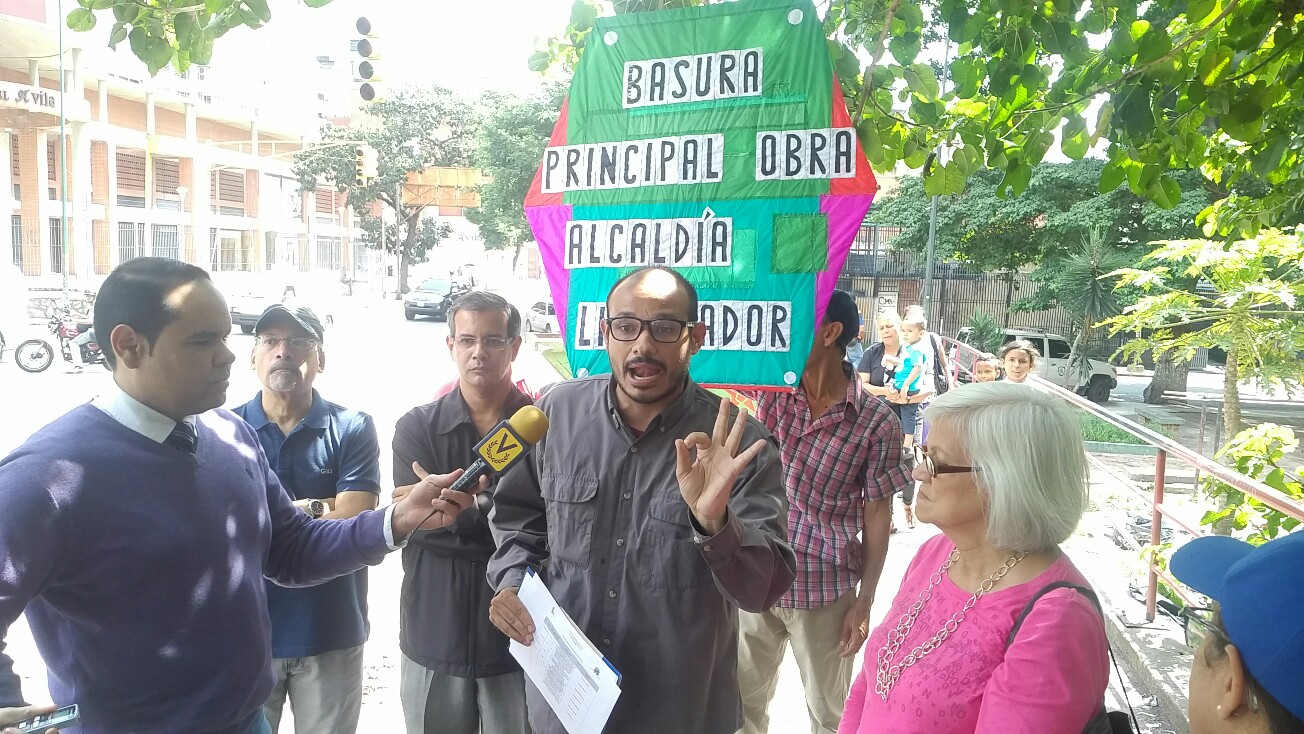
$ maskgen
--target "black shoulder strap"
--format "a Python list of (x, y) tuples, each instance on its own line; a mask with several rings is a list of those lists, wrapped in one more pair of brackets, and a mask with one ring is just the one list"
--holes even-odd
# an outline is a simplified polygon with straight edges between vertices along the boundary
[[(1094, 591), (1086, 587), (1066, 581), (1057, 581), (1046, 585), (1040, 589), (1032, 596), (1016, 618), (1014, 625), (1007, 639), (1007, 648), (1012, 644), (1020, 628), (1038, 600), (1046, 594), (1059, 588), (1072, 588), (1087, 598), (1101, 616), (1103, 622), (1104, 612), (1098, 597)], [(1131, 716), (1127, 723), (1126, 731), (1132, 732), (1137, 725), (1134, 711), (1126, 692), (1125, 683), (1111, 645), (1106, 636), (1107, 648), (1110, 659), (1118, 676), (1120, 686)], [(1101, 715), (1108, 718), (1108, 714), (1102, 706)]]
[(944, 372), (947, 367), (947, 356), (945, 350), (945, 346), (936, 334), (929, 333), (929, 336), (939, 365), (942, 369), (938, 373)]
[(1014, 625), (1007, 638), (1007, 648), (1011, 645), (1026, 618), (1032, 611), (1037, 601), (1046, 594), (1061, 588), (1070, 588), (1077, 591), (1087, 598), (1103, 618), (1103, 609), (1097, 596), (1094, 591), (1086, 587), (1066, 581), (1057, 581), (1046, 585), (1037, 591), (1030, 599), (1015, 619)]

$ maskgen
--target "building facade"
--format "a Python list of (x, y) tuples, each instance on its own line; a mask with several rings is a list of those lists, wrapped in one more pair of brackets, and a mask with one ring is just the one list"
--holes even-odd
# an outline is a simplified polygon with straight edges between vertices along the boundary
[(217, 272), (286, 271), (321, 275), (365, 272), (376, 265), (353, 239), (353, 221), (342, 194), (324, 186), (305, 191), (291, 172), (293, 156), (321, 126), (324, 96), (315, 89), (315, 61), (307, 57), (303, 66), (253, 74), (236, 53), (223, 54), (217, 67), (191, 67), (184, 76), (165, 69), (152, 79), (123, 43), (116, 52), (107, 48), (102, 28), (90, 33), (65, 32), (62, 54), (58, 42), (59, 19), (55, 0), (0, 0), (0, 35), (8, 52), (0, 60), (0, 217), (0, 245), (7, 244), (3, 256), (35, 280), (62, 281), (92, 289), (116, 264), (141, 255), (172, 257)]

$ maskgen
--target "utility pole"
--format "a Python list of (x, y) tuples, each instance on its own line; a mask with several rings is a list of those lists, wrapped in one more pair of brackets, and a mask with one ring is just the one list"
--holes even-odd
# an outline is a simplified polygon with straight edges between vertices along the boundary
[(937, 219), (938, 195), (931, 196), (930, 207), (929, 232), (926, 253), (923, 294), (922, 298), (925, 316), (931, 326), (934, 322), (932, 288), (934, 275), (936, 240)]
[[(938, 195), (933, 195), (930, 201), (929, 233), (927, 246), (922, 300), (925, 316), (932, 328), (937, 329), (934, 316), (933, 297), (933, 284), (935, 263)], [(949, 74), (949, 39), (945, 41), (944, 58), (942, 68), (943, 73), (940, 90), (944, 93)], [(939, 143), (934, 152), (934, 162), (940, 164), (943, 143)]]
[(349, 250), (350, 274), (349, 295), (353, 296), (353, 285), (356, 280), (357, 274), (357, 264), (356, 260), (358, 248), (353, 238), (353, 224), (354, 212), (350, 206), (346, 232), (346, 237)]
[[(71, 259), (69, 253), (71, 242), (68, 230), (68, 191), (67, 184), (68, 168), (66, 158), (68, 145), (65, 110), (69, 92), (66, 88), (67, 78), (64, 67), (64, 49), (63, 27), (67, 24), (59, 21), (58, 27), (60, 108), (59, 113), (60, 137), (59, 141), (60, 187), (60, 202), (61, 210), (60, 233), (63, 309), (70, 309), (70, 301), (68, 271)], [(57, 6), (58, 18), (65, 18), (62, 0), (59, 0)]]
[(396, 230), (394, 246), (395, 250), (395, 275), (396, 279), (395, 300), (402, 301), (403, 273), (403, 257), (401, 252), (403, 236), (402, 227), (404, 220), (402, 213), (402, 179), (396, 182), (395, 196)]

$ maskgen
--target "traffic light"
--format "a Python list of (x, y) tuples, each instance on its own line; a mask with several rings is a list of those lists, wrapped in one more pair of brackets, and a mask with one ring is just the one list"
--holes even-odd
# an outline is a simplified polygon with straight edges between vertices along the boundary
[(358, 186), (365, 186), (371, 180), (378, 176), (378, 154), (376, 150), (367, 144), (355, 149), (355, 176), (354, 183)]
[(359, 92), (360, 97), (366, 102), (376, 101), (381, 95), (381, 80), (377, 62), (380, 57), (376, 42), (377, 35), (373, 33), (371, 22), (365, 17), (359, 17), (356, 22), (356, 30), (361, 37), (356, 42), (356, 51), (364, 59), (357, 64), (355, 81), (360, 81)]

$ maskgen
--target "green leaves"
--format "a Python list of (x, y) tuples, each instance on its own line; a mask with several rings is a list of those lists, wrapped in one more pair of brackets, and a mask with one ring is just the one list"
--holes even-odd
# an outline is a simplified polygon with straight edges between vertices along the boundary
[(1061, 149), (1065, 156), (1074, 160), (1078, 160), (1084, 157), (1090, 146), (1090, 142), (1086, 130), (1086, 124), (1083, 118), (1075, 115), (1068, 118), (1061, 132)]
[(963, 192), (968, 175), (963, 171), (960, 164), (954, 159), (949, 163), (942, 166), (935, 166), (932, 171), (924, 176), (924, 191), (930, 196), (955, 195)]
[(1126, 179), (1126, 170), (1120, 162), (1115, 160), (1110, 160), (1103, 169), (1099, 180), (1098, 189), (1099, 193), (1104, 194), (1111, 192), (1118, 188)]
[(164, 38), (149, 35), (148, 31), (140, 27), (134, 27), (128, 35), (131, 51), (145, 63), (151, 75), (155, 74), (170, 63), (174, 52), (172, 48)]
[[(1304, 499), (1304, 475), (1281, 466), (1287, 455), (1296, 451), (1299, 443), (1292, 429), (1272, 423), (1265, 423), (1241, 431), (1218, 452), (1217, 457), (1240, 473), (1261, 482), (1271, 490), (1294, 500)], [(1247, 542), (1258, 545), (1299, 527), (1299, 521), (1272, 508), (1263, 501), (1212, 477), (1205, 477), (1202, 488), (1209, 498), (1222, 505), (1221, 509), (1207, 512), (1201, 519), (1201, 525), (1211, 526), (1230, 520), (1238, 531), (1251, 530), (1244, 537)]]
[(552, 58), (550, 53), (546, 51), (537, 51), (528, 56), (527, 65), (530, 70), (539, 73), (545, 72), (551, 64)]
[[(1167, 32), (1160, 26), (1150, 26), (1148, 21), (1140, 20), (1132, 24), (1133, 36), (1137, 44), (1136, 64), (1143, 66), (1157, 61), (1168, 54), (1172, 49), (1172, 42)], [(1144, 24), (1149, 26), (1138, 39), (1135, 34), (1138, 24)]]
[(1165, 209), (1171, 209), (1177, 206), (1181, 198), (1181, 188), (1174, 180), (1162, 175), (1147, 187), (1146, 194), (1155, 204)]
[(249, 22), (250, 16), (245, 16), (246, 24), (253, 28), (257, 28), (271, 20), (271, 12), (267, 0), (244, 0), (244, 7), (251, 15), (254, 23)]
[[(168, 65), (183, 73), (192, 63), (209, 64), (212, 58), (214, 41), (236, 27), (260, 28), (272, 19), (269, 0), (162, 0), (147, 2), (136, 0), (77, 0), (80, 6), (69, 13), (66, 21), (69, 28), (75, 31), (89, 31), (95, 27), (98, 12), (107, 11), (112, 14), (114, 24), (108, 35), (108, 46), (116, 49), (123, 40), (127, 40), (132, 53), (143, 62), (152, 76)], [(327, 5), (332, 0), (304, 0), (305, 5), (315, 8)]]
[(580, 32), (590, 30), (598, 15), (598, 9), (596, 5), (587, 0), (576, 0), (572, 6), (570, 20), (570, 24), (574, 31)]
[(919, 54), (921, 49), (921, 34), (917, 32), (910, 32), (890, 37), (888, 43), (888, 50), (897, 63), (903, 66), (912, 65)]
[(1032, 170), (1031, 166), (1021, 163), (1013, 163), (1006, 171), (996, 191), (998, 197), (1005, 198), (1022, 194), (1031, 180)]
[(1208, 49), (1200, 58), (1197, 68), (1197, 77), (1202, 85), (1206, 87), (1212, 87), (1225, 76), (1230, 67), (1233, 57), (1233, 51), (1225, 45), (1218, 45)]
[(933, 101), (938, 95), (939, 89), (937, 80), (931, 67), (922, 63), (917, 63), (903, 69), (903, 77), (907, 84), (907, 87), (916, 98), (922, 101)]
[(91, 10), (84, 8), (78, 8), (71, 11), (68, 15), (66, 21), (68, 28), (74, 31), (84, 32), (90, 30), (96, 26), (96, 18), (94, 14)]

